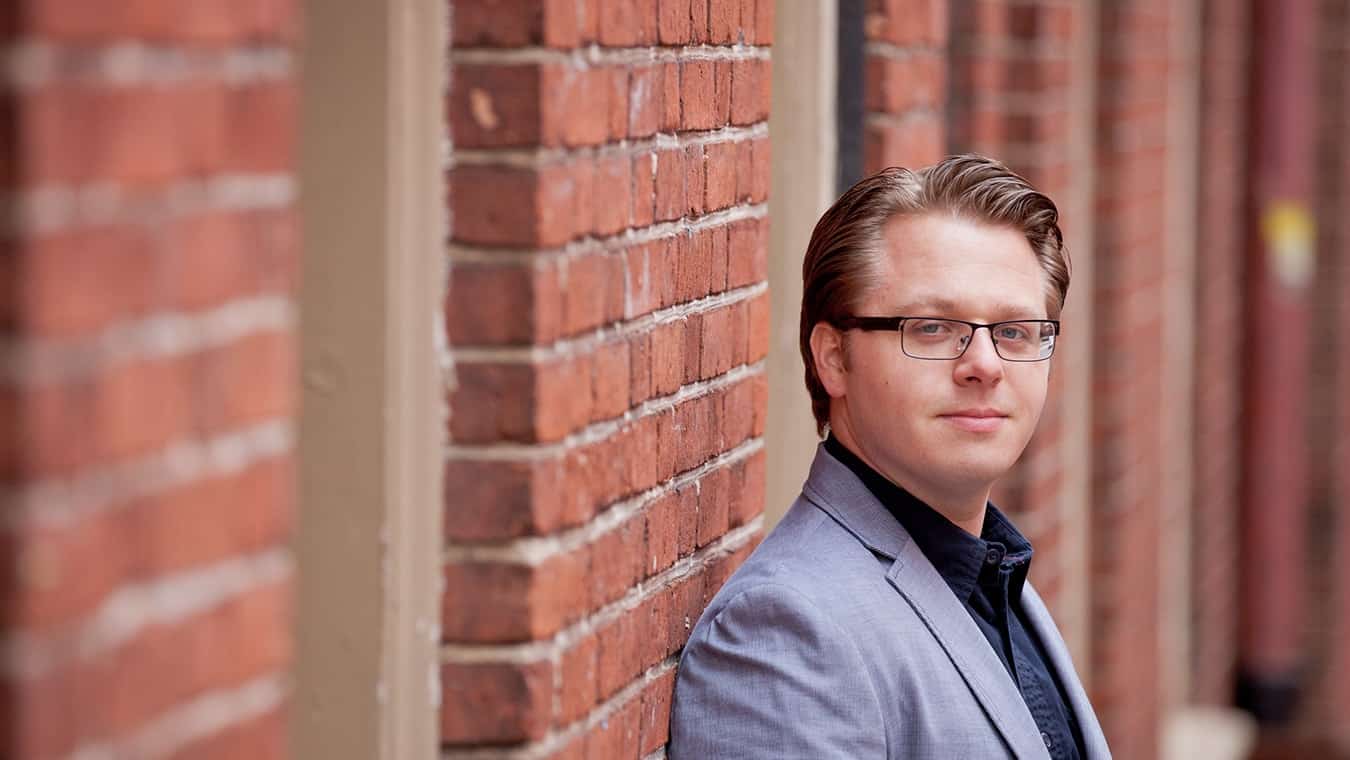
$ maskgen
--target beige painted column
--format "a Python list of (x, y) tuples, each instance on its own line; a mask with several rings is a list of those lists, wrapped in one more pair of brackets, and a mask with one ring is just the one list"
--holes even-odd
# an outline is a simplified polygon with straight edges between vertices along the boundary
[(798, 326), (802, 291), (801, 268), (807, 243), (816, 220), (834, 200), (836, 163), (837, 3), (831, 0), (819, 2), (779, 2), (776, 11), (773, 54), (772, 106), (769, 124), (773, 159), (769, 212), (770, 228), (769, 281), (771, 304), (771, 345), (766, 369), (769, 388), (769, 412), (766, 434), (768, 484), (767, 488), (766, 525), (776, 524), (799, 493), (819, 439), (815, 431), (798, 344)]
[(439, 637), (443, 384), (436, 358), (443, 291), (444, 190), (441, 174), (445, 4), (434, 0), (393, 0), (383, 3), (335, 3), (307, 0), (302, 89), (301, 206), (304, 241), (301, 311), (302, 395), (295, 694), (291, 713), (292, 755), (297, 758), (414, 760), (436, 758), (438, 747), (437, 645)]

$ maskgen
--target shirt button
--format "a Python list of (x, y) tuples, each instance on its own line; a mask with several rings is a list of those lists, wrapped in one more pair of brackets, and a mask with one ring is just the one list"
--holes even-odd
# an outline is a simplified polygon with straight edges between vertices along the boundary
[(1001, 558), (999, 550), (995, 548), (988, 548), (986, 555), (986, 563), (991, 565), (1000, 562)]
[(1044, 743), (1047, 748), (1053, 748), (1053, 741), (1051, 737), (1048, 733), (1044, 731), (1040, 733)]

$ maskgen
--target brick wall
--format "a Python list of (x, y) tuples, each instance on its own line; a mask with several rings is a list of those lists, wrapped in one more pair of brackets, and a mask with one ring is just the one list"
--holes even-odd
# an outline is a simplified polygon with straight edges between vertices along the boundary
[(488, 0), (459, 0), (451, 4), (448, 201), (451, 214), (450, 273), (446, 317), (453, 380), (447, 464), (442, 738), (450, 758), (484, 745), (516, 745), (529, 752), (561, 757), (645, 757), (664, 746), (677, 655), (707, 601), (756, 543), (762, 531), (768, 301), (766, 283), (771, 0), (534, 1), (510, 12)]
[(1245, 231), (1233, 220), (1245, 217), (1246, 162), (1250, 17), (1245, 4), (1228, 0), (1204, 1), (1199, 176), (1200, 183), (1197, 256), (1194, 415), (1194, 489), (1191, 567), (1193, 575), (1191, 699), (1202, 704), (1227, 705), (1233, 698), (1238, 599), (1236, 593), (1242, 406), (1240, 378), (1242, 363), (1242, 280), (1245, 252)]
[[(1081, 7), (1061, 0), (959, 0), (952, 4), (951, 89), (949, 108), (949, 152), (977, 152), (998, 157), (1059, 203), (1065, 224), (1087, 225), (1088, 221), (1071, 219), (1072, 83), (1070, 72), (1073, 34), (1082, 32)], [(1058, 611), (1065, 556), (1058, 551), (1061, 529), (1061, 490), (1065, 484), (1064, 438), (1065, 373), (1053, 371), (1048, 400), (1034, 438), (1016, 468), (1001, 481), (992, 499), (1011, 513), (1037, 550), (1034, 582), (1052, 610)], [(1069, 323), (1059, 350), (1061, 359), (1087, 341)], [(1086, 282), (1070, 288), (1076, 299), (1085, 298)]]
[(1162, 464), (1160, 460), (1163, 349), (1164, 181), (1168, 160), (1179, 160), (1166, 145), (1171, 4), (1157, 0), (1129, 0), (1101, 5), (1099, 21), (1097, 180), (1097, 246), (1091, 295), (1094, 305), (1094, 411), (1093, 454), (1091, 695), (1115, 755), (1133, 758), (1156, 757), (1159, 743), (1159, 510)]
[(296, 5), (288, 2), (202, 2), (168, 12), (142, 5), (115, 13), (47, 0), (6, 15), (3, 160), (7, 197), (0, 299), (0, 547), (4, 618), (0, 633), (0, 755), (13, 758), (69, 756), (278, 757), (284, 752), (286, 685), (290, 659), (291, 535), (296, 356), (293, 294), (298, 252), (294, 178)]
[(947, 93), (946, 50), (948, 31), (948, 3), (940, 0), (868, 0), (864, 24), (865, 48), (863, 166), (865, 176), (890, 166), (920, 167), (934, 163), (945, 155), (944, 108)]

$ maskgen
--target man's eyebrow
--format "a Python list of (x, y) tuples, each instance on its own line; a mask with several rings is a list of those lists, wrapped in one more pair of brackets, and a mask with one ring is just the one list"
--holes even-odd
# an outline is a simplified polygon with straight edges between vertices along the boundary
[[(942, 297), (921, 298), (896, 305), (892, 313), (896, 315), (919, 316), (948, 314), (961, 310), (963, 306), (950, 299)], [(1001, 302), (983, 306), (980, 309), (1001, 317), (1017, 318), (1015, 317), (1032, 318), (1044, 307), (1031, 307), (1027, 305)]]

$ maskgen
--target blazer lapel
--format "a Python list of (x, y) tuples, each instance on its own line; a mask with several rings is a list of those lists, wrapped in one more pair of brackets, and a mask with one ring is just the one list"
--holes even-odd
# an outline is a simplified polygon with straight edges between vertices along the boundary
[(1026, 616), (1039, 638), (1061, 680), (1082, 732), (1086, 753), (1086, 760), (1110, 760), (1111, 754), (1104, 735), (1089, 699), (1078, 677), (1068, 649), (1043, 602), (1031, 584), (1027, 582), (1024, 587), (1021, 599)]
[(837, 461), (820, 446), (802, 493), (806, 498), (829, 515), (873, 551), (893, 560), (886, 578), (919, 615), (1018, 758), (1045, 758), (1048, 754), (1034, 720), (1011, 677), (971, 617), (935, 569), (899, 523), (845, 465)]
[(910, 543), (905, 546), (887, 574), (887, 578), (921, 618), (937, 640), (1018, 758), (1045, 758), (1047, 752), (1038, 728), (1012, 678), (969, 614), (916, 545)]

